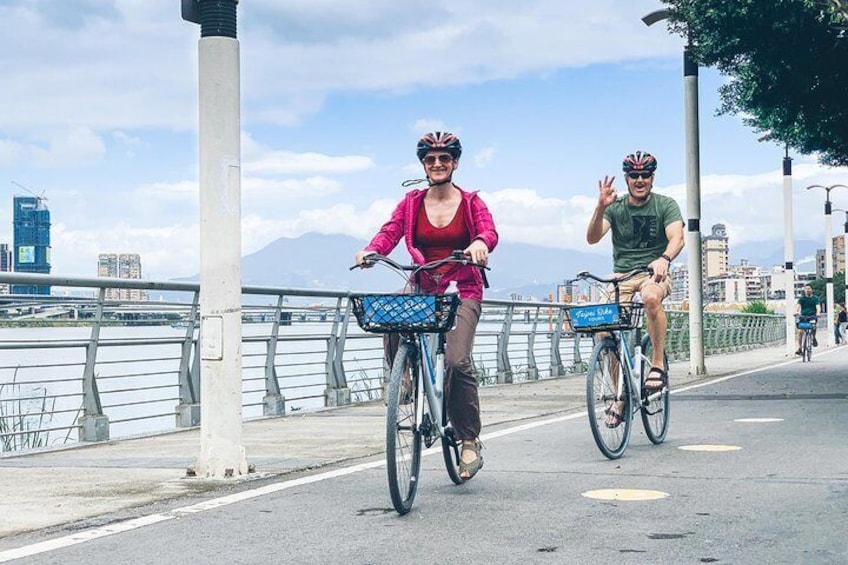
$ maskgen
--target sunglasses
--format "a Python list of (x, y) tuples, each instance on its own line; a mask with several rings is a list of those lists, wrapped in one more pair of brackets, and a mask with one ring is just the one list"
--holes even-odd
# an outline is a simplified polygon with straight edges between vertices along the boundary
[(627, 177), (631, 179), (637, 179), (639, 178), (644, 179), (648, 179), (652, 177), (654, 173), (648, 172), (629, 172), (631, 173), (627, 173)]
[(442, 154), (437, 156), (433, 155), (428, 155), (424, 157), (423, 162), (428, 165), (434, 165), (437, 161), (442, 164), (447, 164), (453, 161), (452, 155)]

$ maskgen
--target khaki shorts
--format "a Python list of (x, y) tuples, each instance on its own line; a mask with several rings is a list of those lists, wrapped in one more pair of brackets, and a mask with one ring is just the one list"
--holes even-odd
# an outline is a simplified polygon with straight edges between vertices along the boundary
[[(670, 295), (672, 288), (671, 279), (667, 276), (663, 278), (660, 282), (655, 282), (650, 274), (642, 274), (624, 282), (619, 285), (619, 302), (631, 302), (635, 293), (640, 292), (646, 287), (652, 285), (658, 285), (663, 291), (663, 299)], [(608, 288), (609, 298), (607, 299), (611, 302), (615, 299), (614, 292), (614, 288), (611, 283)]]

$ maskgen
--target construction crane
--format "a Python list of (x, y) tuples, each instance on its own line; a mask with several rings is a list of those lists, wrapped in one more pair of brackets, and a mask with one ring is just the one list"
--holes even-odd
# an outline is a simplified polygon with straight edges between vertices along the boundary
[(35, 192), (29, 188), (15, 181), (11, 181), (11, 183), (24, 190), (34, 196), (41, 201), (41, 200), (46, 201), (49, 199), (45, 195), (44, 190), (40, 195)]

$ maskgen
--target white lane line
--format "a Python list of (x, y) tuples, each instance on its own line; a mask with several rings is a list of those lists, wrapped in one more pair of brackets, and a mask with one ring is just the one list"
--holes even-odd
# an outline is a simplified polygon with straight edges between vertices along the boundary
[[(105, 526), (79, 532), (66, 536), (0, 552), (0, 563), (57, 550), (104, 537), (129, 531), (172, 519), (182, 515), (194, 514), (293, 488), (356, 473), (385, 465), (385, 461), (381, 460), (351, 466), (284, 481), (175, 509), (165, 513), (155, 514)], [(493, 439), (545, 426), (584, 417), (586, 412), (576, 412), (570, 414), (523, 424), (482, 435), (481, 440)], [(738, 377), (760, 372), (798, 362), (798, 360), (791, 360), (769, 366), (732, 374), (672, 391), (672, 394), (683, 392), (726, 381)], [(424, 456), (441, 452), (441, 446), (434, 446), (424, 452)]]

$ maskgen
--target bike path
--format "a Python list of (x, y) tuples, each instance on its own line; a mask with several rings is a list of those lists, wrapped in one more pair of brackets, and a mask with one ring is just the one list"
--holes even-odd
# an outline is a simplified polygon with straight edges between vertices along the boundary
[[(0, 492), (5, 508), (15, 510), (0, 512), (0, 550), (23, 545), (38, 535), (59, 535), (101, 522), (109, 522), (133, 515), (139, 507), (179, 500), (198, 500), (249, 487), (252, 480), (234, 481), (214, 481), (186, 478), (185, 471), (199, 453), (199, 429), (147, 437), (109, 442), (24, 456), (0, 458)], [(243, 441), (249, 461), (258, 471), (250, 477), (258, 480), (308, 469), (315, 469), (381, 454), (384, 449), (384, 408), (380, 402), (246, 422), (243, 429)], [(480, 388), (484, 435), (488, 427), (569, 412), (579, 413), (584, 405), (585, 380), (581, 375)], [(709, 376), (697, 378), (687, 375), (688, 362), (672, 363), (671, 382), (676, 389), (693, 382), (783, 362), (796, 364), (798, 360), (786, 358), (784, 346), (709, 356), (706, 363)], [(815, 375), (817, 356), (812, 363), (797, 368)], [(840, 355), (848, 353), (847, 348), (826, 353)]]
[[(843, 368), (848, 358), (848, 348), (816, 357), (813, 364), (789, 363), (678, 387), (672, 405), (672, 425), (667, 442), (657, 447), (649, 443), (637, 421), (632, 442), (621, 460), (604, 459), (592, 441), (584, 413), (577, 411), (488, 427), (484, 434), (486, 466), (472, 482), (458, 487), (449, 483), (438, 449), (424, 458), (421, 486), (412, 513), (400, 518), (390, 507), (384, 469), (375, 456), (310, 473), (244, 483), (245, 488), (148, 507), (125, 523), (116, 514), (75, 535), (83, 541), (22, 558), (20, 564), (195, 563), (449, 564), (688, 563), (848, 563), (844, 532), (848, 493), (848, 447), (841, 440), (848, 431), (843, 415), (848, 389)], [(662, 496), (609, 500), (588, 495), (604, 488), (621, 493), (654, 492)], [(720, 445), (736, 449), (695, 451), (684, 448)], [(135, 526), (115, 535), (106, 534), (134, 522)]]

